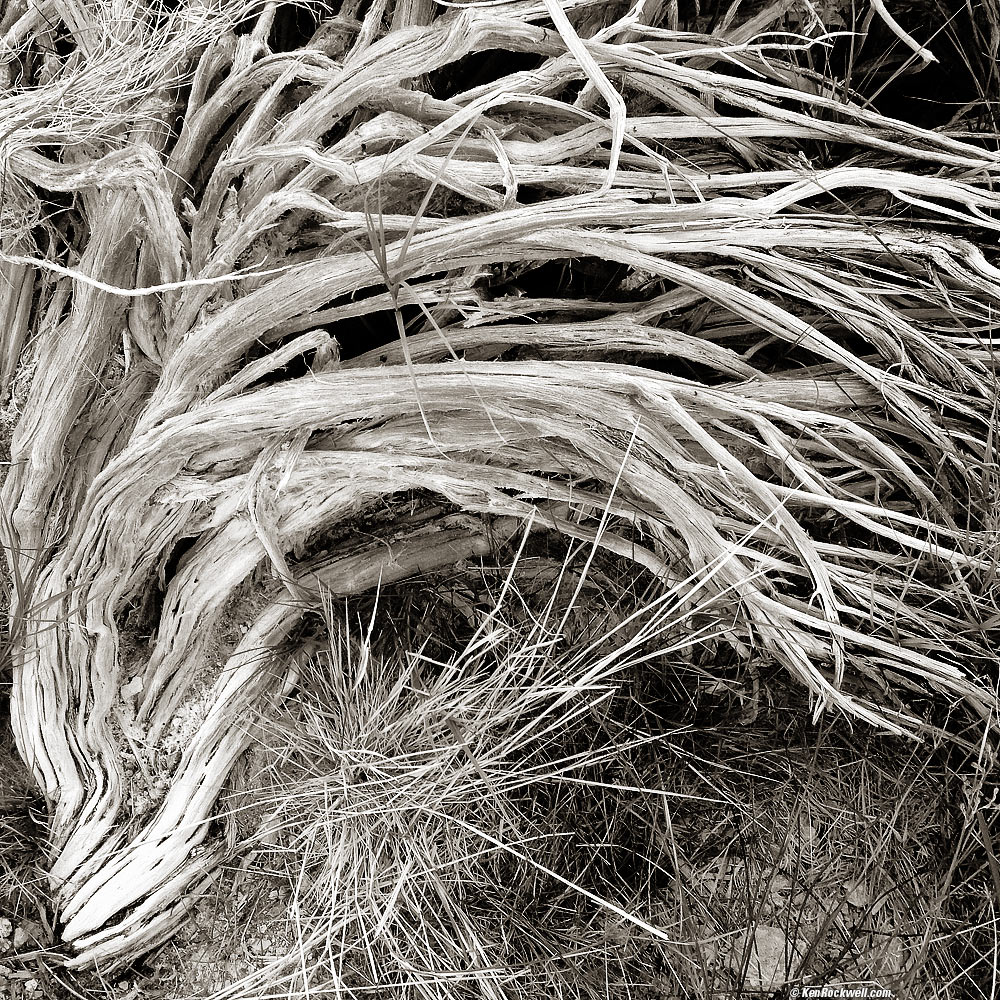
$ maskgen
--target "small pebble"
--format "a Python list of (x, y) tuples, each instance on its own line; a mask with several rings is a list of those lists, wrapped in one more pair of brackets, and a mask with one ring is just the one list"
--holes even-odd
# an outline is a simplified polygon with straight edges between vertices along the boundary
[(13, 940), (14, 949), (19, 951), (25, 949), (26, 946), (36, 946), (42, 941), (43, 933), (43, 929), (41, 925), (34, 921), (26, 920), (19, 925), (14, 931)]

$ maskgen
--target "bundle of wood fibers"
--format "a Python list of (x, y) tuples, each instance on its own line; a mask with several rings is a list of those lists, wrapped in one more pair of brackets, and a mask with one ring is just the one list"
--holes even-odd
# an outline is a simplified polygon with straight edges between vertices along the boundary
[(827, 33), (810, 4), (734, 5), (727, 18), (680, 20), (677, 4), (534, 0), (484, 4), (379, 0), (309, 7), (238, 0), (46, 0), (9, 5), (0, 20), (3, 216), (0, 370), (8, 466), (2, 492), (16, 741), (51, 806), (51, 878), (69, 963), (114, 967), (169, 936), (223, 850), (211, 822), (219, 790), (250, 739), (247, 718), (284, 698), (296, 682), (296, 645), (321, 601), (472, 564), (526, 530), (572, 537), (633, 560), (668, 585), (712, 598), (735, 656), (775, 660), (811, 692), (814, 705), (899, 734), (934, 731), (947, 716), (956, 740), (981, 732), (997, 705), (983, 670), (990, 661), (996, 365), (990, 338), (1000, 278), (992, 262), (1000, 157), (962, 124), (932, 131), (881, 115), (836, 78), (813, 69)]

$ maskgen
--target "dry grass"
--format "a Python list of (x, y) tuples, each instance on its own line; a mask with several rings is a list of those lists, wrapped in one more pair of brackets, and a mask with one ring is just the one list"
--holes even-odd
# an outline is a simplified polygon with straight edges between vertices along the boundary
[[(976, 822), (950, 803), (957, 781), (939, 752), (885, 736), (850, 737), (840, 725), (809, 726), (800, 694), (769, 672), (761, 679), (701, 654), (716, 637), (692, 634), (693, 622), (668, 599), (624, 622), (618, 641), (592, 640), (595, 617), (581, 606), (564, 642), (541, 623), (560, 619), (558, 608), (514, 587), (483, 616), (464, 646), (445, 660), (391, 653), (381, 610), (353, 626), (328, 607), (330, 642), (313, 652), (284, 711), (254, 727), (254, 743), (219, 805), (231, 850), (218, 884), (199, 902), (191, 929), (154, 961), (165, 996), (210, 996), (217, 1000), (267, 996), (538, 997), (727, 997), (768, 994), (784, 982), (882, 985), (902, 997), (980, 996), (994, 958), (995, 919), (985, 902), (985, 868), (956, 879), (959, 855)], [(601, 602), (601, 586), (582, 585), (587, 609), (622, 614)], [(579, 578), (569, 568), (556, 598), (562, 612)], [(538, 566), (523, 557), (514, 577), (530, 586)], [(698, 608), (697, 620), (713, 621), (712, 608)]]
[[(884, 114), (878, 99), (949, 37), (993, 44), (991, 7), (967, 24), (946, 17), (932, 40), (880, 3), (859, 23), (842, 4), (751, 3), (697, 16), (672, 2), (447, 4), (416, 0), (301, 8), (272, 2), (12, 4), (1, 17), (3, 213), (0, 217), (0, 372), (10, 463), (0, 496), (10, 595), (13, 736), (49, 806), (50, 879), (69, 965), (115, 969), (166, 940), (187, 918), (185, 901), (210, 885), (228, 849), (213, 823), (219, 796), (256, 736), (252, 718), (281, 711), (323, 642), (322, 601), (452, 572), (460, 579), (520, 537), (572, 539), (657, 581), (622, 617), (670, 598), (670, 629), (710, 611), (695, 635), (739, 664), (776, 664), (803, 693), (805, 715), (948, 744), (988, 769), (996, 714), (996, 302), (996, 134), (978, 102), (995, 91), (980, 47), (964, 57), (981, 93), (937, 128)], [(503, 656), (488, 644), (439, 669), (461, 679), (447, 712), (503, 710), (504, 687), (479, 664), (532, 662), (536, 638), (516, 629)], [(499, 726), (474, 753), (460, 739), (431, 769), (457, 765), (472, 786), (433, 780), (429, 798), (514, 782)], [(498, 798), (484, 828), (424, 812), (425, 856), (441, 823), (471, 864), (486, 832), (517, 869), (524, 831)], [(402, 642), (376, 673), (365, 712), (386, 701), (404, 720), (420, 693), (403, 687)], [(508, 694), (529, 719), (581, 664), (556, 658), (535, 688)], [(377, 863), (362, 790), (347, 810), (367, 885)], [(413, 880), (442, 878), (433, 863), (392, 856), (397, 901)], [(336, 685), (318, 695), (318, 731), (346, 709)], [(417, 960), (400, 928), (390, 953), (367, 952), (369, 963)], [(628, 933), (659, 937), (629, 900), (618, 905)], [(987, 812), (967, 829), (993, 864)], [(458, 943), (474, 940), (461, 912), (442, 911)], [(320, 812), (309, 827), (317, 837), (345, 819)], [(363, 923), (318, 932), (328, 941), (373, 928)], [(882, 30), (892, 41), (873, 62), (868, 42)], [(729, 683), (707, 663), (703, 683)], [(317, 789), (303, 778), (308, 816)]]

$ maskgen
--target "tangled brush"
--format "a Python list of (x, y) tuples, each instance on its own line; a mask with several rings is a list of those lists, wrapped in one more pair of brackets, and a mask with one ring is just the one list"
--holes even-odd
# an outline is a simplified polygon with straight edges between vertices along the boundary
[[(829, 708), (894, 733), (940, 732), (971, 741), (994, 721), (992, 662), (996, 367), (991, 338), (1000, 280), (994, 257), (1000, 157), (963, 119), (934, 130), (884, 116), (811, 63), (834, 43), (810, 4), (735, 5), (718, 23), (682, 30), (676, 4), (539, 0), (481, 4), (378, 0), (316, 9), (310, 36), (288, 40), (289, 5), (228, 0), (44, 0), (10, 5), (0, 19), (4, 175), (0, 367), (11, 462), (2, 488), (16, 743), (50, 803), (51, 878), (70, 964), (116, 966), (168, 937), (221, 854), (210, 823), (221, 788), (252, 737), (245, 719), (293, 691), (311, 614), (325, 598), (462, 568), (528, 532), (563, 534), (634, 562), (680, 594), (709, 595), (735, 656), (773, 659), (809, 690), (817, 714)], [(230, 628), (235, 605), (248, 617), (242, 634)]]

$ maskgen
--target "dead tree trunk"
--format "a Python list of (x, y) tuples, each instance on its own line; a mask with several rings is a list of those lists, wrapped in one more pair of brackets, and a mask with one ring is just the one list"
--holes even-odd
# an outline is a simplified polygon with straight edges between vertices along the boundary
[[(995, 358), (974, 336), (999, 298), (1000, 276), (970, 238), (943, 234), (933, 222), (957, 219), (975, 235), (998, 209), (996, 157), (977, 145), (895, 124), (827, 94), (790, 63), (779, 71), (730, 24), (731, 37), (679, 36), (637, 21), (555, 16), (552, 6), (435, 10), (416, 2), (397, 5), (388, 35), (378, 2), (364, 21), (334, 17), (300, 50), (270, 51), (274, 4), (238, 34), (239, 4), (213, 15), (195, 3), (167, 17), (81, 24), (84, 6), (53, 3), (76, 47), (6, 99), (1, 366), (11, 460), (2, 491), (15, 674), (12, 701), (16, 741), (51, 805), (51, 874), (63, 939), (75, 964), (123, 962), (166, 937), (223, 850), (208, 834), (216, 795), (248, 740), (247, 715), (280, 698), (294, 680), (296, 628), (325, 588), (343, 596), (479, 558), (525, 525), (594, 542), (725, 608), (726, 639), (743, 655), (775, 658), (813, 692), (817, 712), (829, 706), (895, 732), (929, 728), (897, 696), (915, 690), (961, 699), (981, 719), (996, 708), (974, 671), (990, 651), (975, 623), (977, 582), (990, 565), (988, 525), (975, 517), (977, 475), (991, 444)], [(468, 86), (469, 62), (500, 48), (534, 67)], [(404, 495), (422, 516), (356, 534), (356, 522)], [(12, 50), (32, 44), (40, 26), (29, 15), (6, 29)], [(922, 229), (888, 223), (886, 201), (925, 213)], [(800, 150), (822, 146), (830, 166), (820, 169)]]

